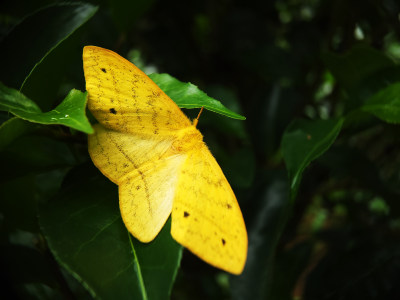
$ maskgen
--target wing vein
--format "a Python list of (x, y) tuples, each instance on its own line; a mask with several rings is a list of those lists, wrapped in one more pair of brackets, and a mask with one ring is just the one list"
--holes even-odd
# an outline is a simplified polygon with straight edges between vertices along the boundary
[(152, 208), (149, 199), (150, 199), (150, 195), (147, 181), (143, 173), (143, 172), (140, 171), (139, 167), (135, 162), (135, 161), (130, 158), (123, 150), (119, 144), (113, 137), (111, 134), (108, 134), (109, 137), (111, 141), (122, 155), (131, 163), (140, 176), (143, 182), (145, 190), (147, 203), (148, 203), (148, 207), (150, 215), (153, 215)]

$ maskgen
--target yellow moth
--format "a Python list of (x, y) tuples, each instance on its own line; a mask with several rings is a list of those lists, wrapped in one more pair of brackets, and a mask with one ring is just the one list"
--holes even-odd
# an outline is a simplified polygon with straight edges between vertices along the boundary
[(247, 234), (242, 214), (233, 191), (216, 161), (203, 141), (201, 133), (196, 129), (197, 119), (192, 123), (169, 97), (147, 76), (133, 64), (110, 50), (92, 46), (86, 46), (83, 51), (83, 61), (89, 109), (100, 123), (94, 125), (95, 133), (89, 136), (89, 153), (94, 163), (103, 174), (119, 186), (119, 201), (122, 218), (129, 232), (141, 242), (151, 242), (157, 235), (171, 214), (171, 235), (179, 243), (209, 264), (234, 274), (240, 274), (244, 267), (247, 255)]

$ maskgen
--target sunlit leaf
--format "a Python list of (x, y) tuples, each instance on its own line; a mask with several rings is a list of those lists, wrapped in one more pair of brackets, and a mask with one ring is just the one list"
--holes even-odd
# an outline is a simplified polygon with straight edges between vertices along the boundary
[(190, 83), (184, 83), (167, 74), (158, 74), (154, 73), (149, 75), (149, 76), (171, 99), (175, 101), (177, 105), (181, 108), (199, 108), (203, 107), (208, 110), (236, 119), (244, 120), (246, 118), (230, 110), (224, 106), (221, 102), (210, 97), (206, 94), (200, 90), (194, 85)]
[(45, 113), (42, 113), (35, 103), (16, 90), (0, 85), (0, 110), (8, 111), (9, 112), (20, 118), (30, 122), (49, 125), (52, 124), (64, 125), (87, 133), (92, 133), (93, 130), (85, 115), (85, 109), (88, 95), (77, 90), (71, 90), (62, 103), (53, 110)]

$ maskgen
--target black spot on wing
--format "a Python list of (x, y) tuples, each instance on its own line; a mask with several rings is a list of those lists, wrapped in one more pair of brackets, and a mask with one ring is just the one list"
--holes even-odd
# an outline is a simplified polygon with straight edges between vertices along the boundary
[(190, 214), (188, 212), (184, 211), (184, 217), (187, 218)]
[(117, 110), (116, 112), (115, 108), (112, 108), (108, 111), (110, 111), (110, 113), (115, 114), (113, 115), (117, 114)]
[(223, 238), (221, 240), (222, 242), (223, 247), (226, 243), (226, 242)]
[(105, 68), (101, 68), (101, 71), (105, 73), (107, 73), (107, 72)]

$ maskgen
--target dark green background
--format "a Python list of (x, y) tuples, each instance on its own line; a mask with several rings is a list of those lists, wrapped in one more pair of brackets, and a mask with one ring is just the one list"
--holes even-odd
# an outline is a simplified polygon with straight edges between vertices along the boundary
[[(59, 3), (54, 1), (3, 1), (0, 5), (0, 81), (5, 85), (0, 88), (0, 242), (1, 298), (7, 293), (21, 299), (92, 299), (140, 299), (146, 296), (150, 299), (394, 299), (400, 299), (400, 154), (400, 43), (399, 2), (394, 0), (372, 1), (321, 0), (241, 1), (226, 0), (184, 1), (105, 1)], [(35, 113), (54, 111), (73, 89), (85, 91), (81, 54), (84, 45), (94, 45), (110, 49), (131, 60), (146, 72), (167, 73), (183, 82), (191, 82), (235, 112), (245, 116), (246, 121), (236, 120), (208, 111), (203, 112), (198, 126), (236, 193), (248, 229), (249, 249), (246, 267), (242, 275), (232, 276), (210, 266), (176, 244), (169, 235), (169, 222), (153, 243), (143, 246), (127, 233), (119, 216), (117, 188), (91, 164), (86, 144), (88, 129), (66, 122), (55, 123), (33, 120), (25, 110), (27, 106)], [(85, 95), (81, 93), (76, 106), (69, 106), (72, 120), (82, 120)], [(14, 106), (26, 100), (18, 90), (37, 105)], [(184, 110), (191, 118), (198, 114), (196, 110)]]

